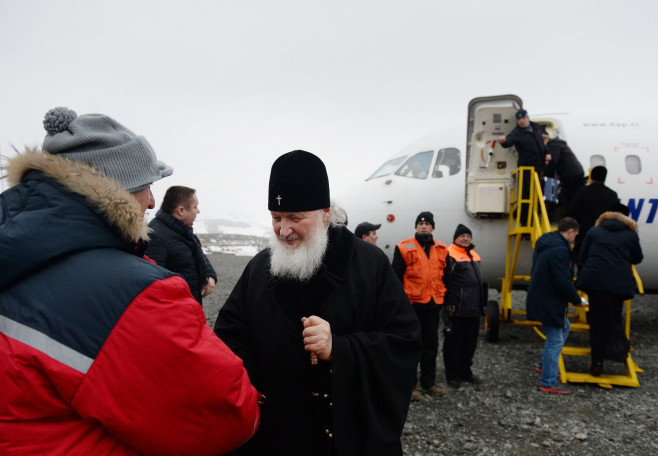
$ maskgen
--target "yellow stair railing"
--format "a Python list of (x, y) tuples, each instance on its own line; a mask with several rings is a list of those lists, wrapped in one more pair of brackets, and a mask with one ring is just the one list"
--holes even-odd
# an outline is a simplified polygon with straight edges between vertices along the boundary
[[(497, 341), (500, 322), (524, 325), (531, 325), (540, 336), (545, 339), (545, 335), (540, 331), (541, 322), (525, 320), (526, 310), (513, 310), (512, 305), (512, 293), (515, 283), (530, 281), (530, 275), (517, 275), (516, 270), (523, 240), (529, 240), (533, 249), (537, 240), (544, 234), (554, 230), (551, 226), (543, 195), (543, 190), (538, 176), (533, 167), (519, 167), (513, 174), (515, 184), (510, 192), (509, 226), (508, 230), (505, 275), (502, 280), (500, 306), (494, 301), (489, 301), (485, 321), (486, 340)], [(591, 349), (587, 347), (564, 346), (559, 359), (559, 378), (562, 383), (573, 382), (595, 383), (603, 387), (610, 388), (615, 385), (639, 387), (637, 372), (644, 372), (632, 359), (630, 351), (624, 364), (627, 375), (617, 375), (603, 374), (599, 376), (593, 376), (589, 373), (567, 371), (563, 356), (591, 356)], [(577, 306), (570, 315), (572, 332), (590, 332), (586, 317), (589, 306)], [(630, 341), (630, 318), (631, 300), (626, 300), (625, 305), (625, 332)], [(644, 293), (643, 284), (634, 266), (633, 272), (639, 292)], [(524, 316), (520, 320), (517, 316)], [(579, 293), (586, 297), (585, 293)], [(525, 188), (526, 192), (521, 191)]]
[[(543, 193), (539, 178), (533, 167), (519, 167), (513, 174), (516, 185), (511, 188), (510, 197), (509, 225), (507, 239), (506, 262), (505, 276), (502, 280), (500, 311), (500, 319), (505, 322), (530, 325), (537, 323), (524, 320), (515, 320), (515, 315), (525, 315), (525, 311), (512, 309), (512, 292), (515, 282), (529, 282), (530, 275), (517, 275), (516, 272), (522, 240), (530, 240), (533, 249), (537, 240), (544, 234), (552, 230), (543, 197)], [(528, 186), (527, 196), (520, 190)]]
[[(587, 372), (575, 372), (567, 371), (564, 361), (564, 356), (583, 356), (587, 357), (591, 356), (591, 347), (568, 346), (564, 345), (559, 360), (559, 378), (562, 383), (572, 382), (575, 383), (593, 383), (605, 388), (610, 388), (614, 385), (632, 387), (640, 387), (637, 373), (644, 372), (633, 360), (631, 356), (632, 346), (624, 362), (625, 375), (615, 374), (602, 374), (599, 376), (594, 376)], [(626, 336), (630, 341), (631, 305), (631, 299), (624, 301), (625, 313), (625, 326), (624, 331)], [(639, 293), (643, 295), (644, 291), (641, 279), (635, 267), (631, 266)], [(577, 309), (582, 310), (585, 314), (589, 306), (578, 306)], [(536, 326), (535, 331), (545, 338), (545, 337)], [(589, 325), (585, 323), (586, 327), (585, 332), (589, 332)]]

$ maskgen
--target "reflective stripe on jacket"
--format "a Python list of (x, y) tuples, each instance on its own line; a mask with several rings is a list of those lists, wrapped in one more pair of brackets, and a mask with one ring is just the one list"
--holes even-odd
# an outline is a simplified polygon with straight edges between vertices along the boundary
[(429, 258), (418, 241), (414, 237), (401, 242), (397, 246), (406, 265), (403, 281), (403, 287), (411, 302), (426, 303), (432, 299), (437, 304), (443, 304), (446, 288), (443, 282), (444, 270), (448, 253), (447, 245), (435, 239), (434, 244), (430, 248)]
[(472, 249), (468, 250), (453, 243), (448, 248), (449, 253), (447, 269), (444, 280), (446, 284), (447, 290), (445, 297), (445, 304), (454, 307), (455, 315), (463, 317), (477, 317), (482, 316), (485, 303), (485, 298), (482, 285), (480, 265), (481, 260), (479, 255)]

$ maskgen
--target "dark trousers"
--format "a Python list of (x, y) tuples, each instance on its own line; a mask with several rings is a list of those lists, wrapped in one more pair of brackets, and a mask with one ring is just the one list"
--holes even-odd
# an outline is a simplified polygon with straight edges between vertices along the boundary
[(451, 325), (449, 333), (444, 330), (443, 356), (445, 370), (446, 380), (467, 380), (472, 378), (473, 374), (471, 369), (473, 357), (476, 349), (480, 323), (479, 317), (459, 317), (455, 316), (451, 318)]
[(431, 300), (427, 304), (413, 303), (413, 307), (415, 311), (420, 324), (421, 334), (421, 340), (420, 377), (420, 383), (421, 387), (428, 388), (432, 386), (436, 383), (436, 362), (438, 351), (438, 344), (439, 340), (438, 333), (442, 305), (437, 305)]
[(630, 345), (624, 331), (624, 323), (622, 319), (622, 313), (624, 298), (606, 293), (590, 291), (588, 295), (590, 305), (587, 319), (590, 326), (590, 340), (592, 361), (597, 362), (606, 359), (622, 362), (626, 360)]
[(565, 211), (571, 201), (577, 190), (585, 185), (585, 180), (584, 176), (580, 175), (581, 176), (572, 176), (560, 178), (560, 186), (561, 186), (559, 198), (559, 205), (564, 207)]

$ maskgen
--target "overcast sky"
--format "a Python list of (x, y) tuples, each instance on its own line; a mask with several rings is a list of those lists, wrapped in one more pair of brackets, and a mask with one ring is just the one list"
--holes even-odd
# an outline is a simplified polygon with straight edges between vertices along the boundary
[(238, 216), (267, 221), (266, 199), (270, 165), (281, 154), (301, 147), (320, 156), (327, 166), (333, 192), (367, 177), (378, 165), (408, 143), (447, 124), (465, 125), (467, 104), (473, 97), (511, 93), (519, 95), (530, 113), (587, 109), (656, 110), (658, 103), (658, 26), (658, 0), (444, 1), (275, 0), (145, 1), (0, 0), (0, 154), (12, 156), (11, 143), (17, 147), (40, 145), (45, 133), (41, 122), (47, 109), (65, 105), (80, 114), (96, 112), (107, 114), (150, 141), (160, 159), (174, 167), (174, 175), (153, 185), (157, 206), (169, 185), (186, 185), (196, 187), (202, 212), (198, 219)]

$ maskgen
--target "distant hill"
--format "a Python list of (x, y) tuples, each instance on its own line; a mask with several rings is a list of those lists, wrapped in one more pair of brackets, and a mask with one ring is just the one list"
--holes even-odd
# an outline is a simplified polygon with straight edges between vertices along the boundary
[[(241, 218), (232, 218), (197, 219), (194, 223), (194, 233), (201, 239), (205, 254), (216, 253), (232, 254), (239, 256), (253, 256), (259, 251), (267, 247), (267, 240), (272, 231), (271, 225)], [(155, 216), (155, 212), (148, 211), (145, 218), (150, 221)]]
[(234, 234), (224, 234), (217, 233), (213, 234), (197, 234), (202, 243), (205, 254), (216, 253), (231, 254), (239, 256), (253, 256), (261, 250), (267, 247), (268, 239), (264, 236), (257, 236)]
[[(271, 224), (242, 217), (234, 216), (235, 217), (212, 218), (211, 219), (199, 218), (194, 222), (194, 230), (195, 234), (232, 234), (253, 236), (262, 237), (268, 237), (272, 231)], [(155, 216), (157, 210), (146, 211), (145, 218), (148, 224)]]
[(267, 239), (272, 231), (271, 226), (243, 219), (239, 219), (217, 218), (218, 219), (211, 219), (195, 221), (194, 230), (202, 241), (206, 253), (216, 253), (231, 254), (239, 256), (253, 256), (261, 250), (267, 247)]
[(256, 236), (264, 237), (268, 236), (271, 231), (271, 225), (267, 225), (249, 220), (241, 219), (217, 218), (213, 219), (195, 220), (194, 227), (195, 233), (212, 234), (234, 234)]

